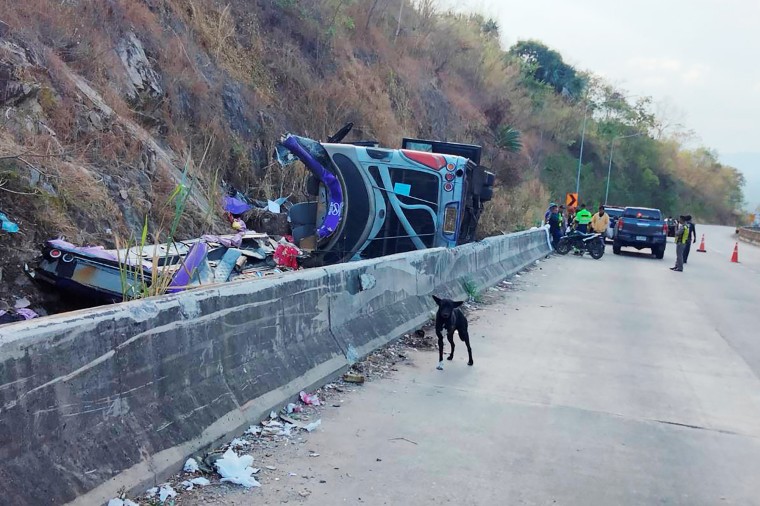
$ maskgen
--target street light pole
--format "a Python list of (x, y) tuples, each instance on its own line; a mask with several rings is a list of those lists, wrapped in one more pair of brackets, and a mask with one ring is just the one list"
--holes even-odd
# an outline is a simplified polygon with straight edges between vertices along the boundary
[(634, 137), (642, 135), (642, 131), (638, 133), (624, 136), (619, 136), (614, 138), (611, 142), (610, 153), (610, 157), (608, 167), (608, 171), (606, 188), (604, 204), (605, 206), (607, 205), (610, 183), (611, 172), (611, 168), (613, 157), (614, 144), (616, 140), (627, 138)]
[(576, 182), (576, 188), (575, 193), (577, 194), (579, 193), (580, 175), (581, 171), (582, 159), (584, 145), (585, 135), (587, 120), (587, 114), (589, 105), (587, 101), (584, 113), (584, 118), (582, 130), (582, 134), (578, 166)]

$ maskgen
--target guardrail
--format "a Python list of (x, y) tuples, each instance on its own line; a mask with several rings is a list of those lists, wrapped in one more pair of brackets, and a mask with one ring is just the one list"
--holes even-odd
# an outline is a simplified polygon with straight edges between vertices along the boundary
[(757, 245), (760, 245), (760, 227), (740, 227), (738, 231), (739, 238), (744, 241)]
[(464, 279), (484, 288), (497, 282), (550, 252), (545, 229), (491, 238), (452, 249), (434, 249), (298, 272), (275, 279), (238, 282), (0, 326), (0, 493), (4, 503), (18, 506), (45, 504), (99, 504), (117, 495), (118, 490), (152, 486), (177, 471), (190, 453), (235, 436), (301, 391), (324, 383), (346, 370), (348, 349), (364, 355), (424, 323), (435, 309), (430, 294), (464, 298)]

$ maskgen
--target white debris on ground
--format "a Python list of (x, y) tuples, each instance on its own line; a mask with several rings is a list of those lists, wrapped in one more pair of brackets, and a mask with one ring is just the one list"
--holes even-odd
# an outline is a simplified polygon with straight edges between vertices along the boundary
[(206, 478), (202, 477), (198, 477), (190, 480), (181, 481), (181, 485), (188, 491), (193, 490), (196, 485), (202, 487), (209, 485), (211, 482)]
[(108, 506), (138, 506), (138, 504), (128, 499), (114, 498), (110, 500), (109, 501), (107, 505)]
[[(112, 499), (107, 506), (152, 506), (156, 504), (172, 506), (181, 506), (184, 502), (183, 497), (189, 498), (206, 488), (228, 483), (252, 489), (296, 476), (270, 464), (277, 454), (278, 448), (291, 445), (303, 445), (307, 443), (305, 436), (321, 427), (321, 410), (341, 407), (343, 401), (342, 397), (361, 388), (360, 383), (383, 378), (398, 370), (400, 364), (412, 364), (408, 359), (410, 351), (437, 349), (437, 340), (434, 334), (434, 324), (432, 320), (421, 328), (393, 342), (352, 364), (344, 378), (327, 384), (313, 392), (300, 391), (297, 401), (287, 403), (279, 412), (272, 410), (268, 418), (249, 427), (244, 433), (217, 449), (194, 455), (185, 462), (183, 470), (167, 483), (149, 489), (144, 496), (133, 502), (128, 499)], [(525, 282), (515, 279), (511, 281), (505, 280), (483, 292), (480, 302), (468, 302), (463, 305), (468, 313), (477, 312), (481, 306), (489, 304), (507, 292), (519, 291)], [(313, 458), (320, 457), (319, 453), (308, 451), (303, 455)], [(540, 268), (532, 264), (519, 274)], [(305, 497), (311, 492), (301, 491), (301, 497)], [(261, 468), (253, 468), (254, 459)]]
[(194, 458), (190, 457), (192, 458), (188, 458), (183, 468), (184, 472), (189, 473), (195, 473), (200, 471), (197, 461)]
[(216, 469), (221, 477), (221, 482), (228, 482), (241, 485), (247, 488), (255, 487), (259, 487), (260, 483), (253, 477), (255, 470), (251, 466), (254, 458), (250, 455), (237, 455), (231, 448), (224, 453), (223, 457), (215, 462)]
[(174, 489), (170, 484), (167, 483), (162, 485), (159, 491), (159, 501), (162, 503), (166, 502), (167, 499), (172, 498), (177, 496), (177, 492)]

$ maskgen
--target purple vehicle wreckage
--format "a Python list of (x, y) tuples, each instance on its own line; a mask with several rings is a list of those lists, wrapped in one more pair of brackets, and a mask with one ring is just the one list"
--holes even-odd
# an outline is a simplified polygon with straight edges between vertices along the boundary
[[(352, 128), (350, 123), (323, 143), (290, 134), (282, 136), (274, 156), (283, 167), (300, 160), (311, 174), (307, 186), (313, 200), (289, 205), (286, 212), (290, 236), (288, 242), (243, 229), (235, 235), (211, 236), (185, 241), (119, 250), (109, 250), (94, 246), (77, 246), (59, 239), (47, 241), (36, 267), (27, 271), (36, 280), (85, 297), (96, 303), (110, 303), (140, 296), (140, 292), (161, 276), (170, 278), (166, 291), (170, 293), (197, 286), (248, 278), (254, 279), (284, 272), (274, 259), (280, 243), (294, 250), (299, 248), (298, 265), (308, 267), (351, 261), (434, 247), (452, 247), (475, 240), (479, 218), (493, 191), (494, 175), (480, 165), (481, 146), (404, 138), (401, 149), (382, 148), (372, 141), (349, 143), (341, 142)], [(225, 198), (224, 209), (232, 217), (239, 217), (257, 205), (238, 192)]]

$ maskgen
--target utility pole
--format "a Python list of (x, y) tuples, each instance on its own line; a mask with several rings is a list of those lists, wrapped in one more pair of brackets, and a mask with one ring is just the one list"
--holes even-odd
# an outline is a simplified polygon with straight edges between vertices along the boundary
[(614, 144), (616, 140), (627, 138), (640, 136), (644, 132), (639, 132), (634, 134), (622, 136), (615, 137), (611, 142), (610, 151), (610, 155), (608, 167), (608, 172), (607, 179), (605, 196), (604, 205), (607, 205), (608, 199), (609, 189), (610, 185), (611, 169), (613, 157)]
[(585, 135), (587, 120), (587, 116), (589, 104), (587, 101), (584, 113), (584, 118), (582, 130), (582, 134), (578, 166), (576, 182), (576, 186), (575, 193), (579, 194), (580, 177), (582, 162), (582, 158), (584, 145)]

